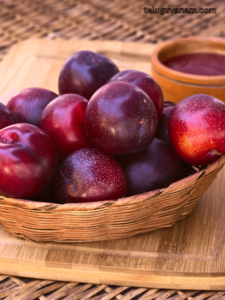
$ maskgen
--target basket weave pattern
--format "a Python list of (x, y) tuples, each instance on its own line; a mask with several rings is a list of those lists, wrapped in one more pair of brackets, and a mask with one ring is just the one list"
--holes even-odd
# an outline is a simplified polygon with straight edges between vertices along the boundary
[(35, 202), (24, 200), (8, 198), (0, 196), (0, 221), (7, 230), (18, 237), (39, 242), (81, 242), (118, 239), (123, 238), (161, 228), (171, 226), (177, 221), (183, 218), (190, 213), (198, 200), (211, 183), (224, 164), (225, 160), (225, 155), (208, 167), (172, 184), (167, 189), (161, 189), (130, 197), (115, 200), (61, 205), (52, 203)]
[(138, 299), (143, 300), (160, 299), (179, 300), (206, 299), (210, 300), (217, 299), (224, 299), (225, 290), (217, 292), (213, 291), (191, 291), (171, 290), (155, 289), (137, 288), (122, 286), (96, 285), (73, 282), (65, 282), (45, 280), (37, 280), (25, 278), (20, 278), (12, 276), (9, 277), (0, 275), (0, 299), (11, 300), (9, 299), (18, 300), (24, 299), (47, 300), (55, 300), (59, 299), (70, 300), (78, 299), (95, 300), (136, 300)]
[[(66, 39), (111, 40), (116, 40), (133, 42), (152, 43), (160, 42), (175, 38), (199, 35), (204, 36), (225, 37), (224, 22), (225, 2), (216, 0), (187, 0), (180, 3), (173, 0), (159, 0), (155, 3), (143, 0), (136, 1), (122, 0), (106, 1), (108, 0), (92, 0), (88, 1), (76, 0), (25, 0), (21, 1), (15, 0), (0, 0), (0, 17), (1, 21), (0, 30), (0, 59), (6, 53), (10, 46), (20, 41), (30, 38), (43, 38), (53, 39), (57, 37)], [(143, 8), (152, 6), (158, 8), (163, 7), (170, 8), (179, 7), (188, 8), (192, 7), (217, 8), (217, 14), (167, 14), (163, 15), (153, 14), (145, 14)]]

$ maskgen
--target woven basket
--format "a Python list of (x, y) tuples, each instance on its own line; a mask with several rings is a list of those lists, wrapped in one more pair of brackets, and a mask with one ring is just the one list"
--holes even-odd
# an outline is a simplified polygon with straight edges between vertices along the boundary
[(0, 196), (0, 221), (7, 230), (18, 237), (39, 242), (78, 242), (107, 240), (123, 238), (165, 227), (171, 226), (191, 212), (198, 200), (211, 183), (225, 162), (225, 154), (216, 161), (204, 169), (197, 171), (193, 167), (186, 170), (189, 174), (194, 173), (183, 179), (172, 184), (167, 189), (161, 189), (130, 197), (120, 199), (113, 201), (105, 201), (64, 205), (8, 198)]

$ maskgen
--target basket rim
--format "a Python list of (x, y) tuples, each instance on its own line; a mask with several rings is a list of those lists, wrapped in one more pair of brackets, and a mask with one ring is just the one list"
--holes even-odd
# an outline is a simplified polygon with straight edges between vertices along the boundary
[(149, 198), (153, 198), (166, 191), (173, 191), (180, 187), (187, 185), (191, 181), (196, 178), (197, 179), (204, 175), (202, 174), (209, 173), (221, 166), (225, 163), (225, 154), (224, 154), (218, 158), (218, 159), (201, 170), (180, 180), (173, 183), (166, 188), (163, 188), (139, 194), (133, 196), (120, 198), (116, 200), (106, 200), (90, 202), (78, 203), (70, 203), (62, 204), (47, 202), (42, 202), (23, 199), (15, 198), (11, 198), (0, 195), (0, 204), (3, 203), (6, 205), (14, 206), (30, 210), (37, 210), (39, 209), (49, 211), (49, 210), (60, 211), (73, 211), (77, 210), (84, 211), (92, 211), (110, 206), (120, 206), (128, 204), (130, 205), (135, 204), (138, 202), (143, 201), (143, 196), (145, 196), (144, 199)]

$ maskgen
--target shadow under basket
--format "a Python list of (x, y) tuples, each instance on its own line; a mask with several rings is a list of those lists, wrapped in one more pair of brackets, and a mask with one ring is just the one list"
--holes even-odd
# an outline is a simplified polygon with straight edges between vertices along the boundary
[(0, 195), (0, 222), (9, 232), (18, 237), (38, 242), (81, 242), (107, 240), (123, 238), (165, 227), (169, 227), (189, 214), (192, 210), (201, 196), (209, 186), (225, 163), (225, 154), (204, 169), (186, 166), (185, 171), (188, 176), (164, 189), (160, 189), (130, 197), (115, 200), (61, 205), (52, 203), (36, 202), (27, 200), (7, 198)]

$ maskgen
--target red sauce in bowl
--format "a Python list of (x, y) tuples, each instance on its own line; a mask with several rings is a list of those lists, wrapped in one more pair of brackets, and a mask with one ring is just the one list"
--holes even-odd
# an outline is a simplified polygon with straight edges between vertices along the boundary
[(223, 55), (215, 53), (193, 53), (191, 54), (185, 54), (174, 57), (171, 58), (163, 62), (164, 65), (174, 70), (184, 73), (196, 75), (210, 76), (214, 76), (225, 75), (225, 55)]

